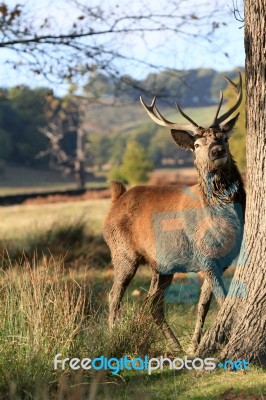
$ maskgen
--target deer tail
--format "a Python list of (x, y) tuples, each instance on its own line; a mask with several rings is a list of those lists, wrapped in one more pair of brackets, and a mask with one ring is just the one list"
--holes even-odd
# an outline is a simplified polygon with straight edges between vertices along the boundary
[(121, 182), (115, 181), (111, 181), (111, 198), (113, 203), (116, 202), (117, 199), (126, 192), (126, 188), (125, 187)]

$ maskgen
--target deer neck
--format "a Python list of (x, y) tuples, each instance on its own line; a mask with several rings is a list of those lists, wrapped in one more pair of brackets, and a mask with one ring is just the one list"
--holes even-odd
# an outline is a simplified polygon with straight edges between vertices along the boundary
[(214, 170), (210, 172), (198, 169), (199, 175), (199, 186), (203, 201), (205, 205), (221, 205), (231, 203), (235, 203), (240, 202), (244, 207), (245, 199), (245, 193), (242, 178), (238, 169), (233, 159), (234, 158), (230, 158), (224, 167)]

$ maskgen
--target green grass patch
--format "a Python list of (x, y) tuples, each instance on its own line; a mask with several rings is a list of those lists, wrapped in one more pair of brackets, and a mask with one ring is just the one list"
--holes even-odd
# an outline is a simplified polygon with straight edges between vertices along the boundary
[(150, 376), (145, 372), (123, 375), (124, 383), (116, 377), (116, 383), (108, 387), (99, 385), (99, 398), (107, 400), (114, 398), (119, 399), (150, 399), (161, 400), (165, 399), (174, 400), (212, 400), (241, 398), (251, 398), (248, 396), (257, 396), (262, 399), (266, 392), (265, 373), (263, 370), (253, 367), (251, 371), (246, 373), (225, 371), (221, 372), (211, 371), (212, 372), (178, 371), (164, 369), (160, 372), (153, 372)]

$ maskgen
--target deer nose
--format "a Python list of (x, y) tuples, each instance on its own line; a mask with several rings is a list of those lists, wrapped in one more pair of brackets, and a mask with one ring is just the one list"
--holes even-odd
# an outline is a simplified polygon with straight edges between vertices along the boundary
[(221, 158), (221, 157), (225, 156), (225, 150), (223, 146), (221, 145), (216, 145), (212, 147), (211, 152), (211, 159)]

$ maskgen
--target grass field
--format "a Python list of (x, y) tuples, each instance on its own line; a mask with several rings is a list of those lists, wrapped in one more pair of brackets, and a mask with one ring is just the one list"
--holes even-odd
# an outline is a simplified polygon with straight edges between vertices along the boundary
[[(109, 200), (93, 200), (81, 202), (16, 206), (0, 208), (1, 269), (0, 314), (0, 391), (1, 399), (131, 399), (225, 399), (263, 399), (266, 392), (265, 370), (254, 366), (248, 372), (212, 371), (177, 371), (166, 369), (148, 375), (146, 371), (121, 371), (116, 376), (107, 371), (72, 371), (68, 366), (65, 370), (54, 370), (53, 360), (56, 353), (62, 353), (62, 357), (92, 357), (102, 356), (119, 358), (125, 355), (129, 358), (149, 356), (154, 357), (171, 354), (171, 350), (151, 319), (149, 309), (144, 306), (144, 299), (149, 286), (150, 272), (146, 266), (141, 267), (125, 295), (120, 320), (111, 334), (107, 327), (107, 296), (112, 283), (113, 274), (108, 250), (101, 236), (102, 223), (109, 207)], [(186, 303), (166, 303), (167, 317), (185, 349), (188, 347), (195, 321), (196, 305), (195, 301)], [(206, 328), (212, 323), (217, 311), (214, 303), (207, 320)], [(177, 277), (176, 285), (186, 285), (186, 278)], [(184, 353), (176, 356), (183, 357)]]
[(0, 217), (1, 221), (0, 232), (0, 238), (7, 240), (20, 240), (31, 235), (36, 235), (51, 230), (54, 226), (70, 224), (75, 225), (79, 220), (84, 224), (86, 233), (89, 231), (96, 234), (101, 232), (103, 220), (109, 208), (110, 204), (110, 200), (88, 200), (90, 201), (71, 202), (51, 204), (33, 205), (0, 207)]

